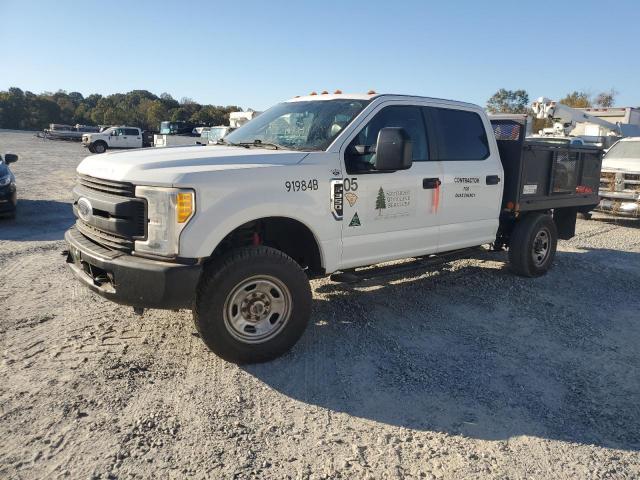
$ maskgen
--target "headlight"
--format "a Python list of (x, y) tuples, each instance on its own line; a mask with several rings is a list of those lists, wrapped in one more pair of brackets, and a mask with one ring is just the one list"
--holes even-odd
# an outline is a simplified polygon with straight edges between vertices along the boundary
[(7, 176), (0, 177), (0, 187), (3, 187), (9, 185), (11, 182), (11, 175), (5, 175)]
[(146, 240), (139, 240), (135, 242), (135, 252), (171, 257), (177, 256), (179, 252), (179, 241), (180, 233), (193, 216), (195, 212), (195, 194), (193, 190), (185, 189), (139, 186), (135, 190), (136, 197), (143, 198), (147, 200), (147, 213), (148, 219)]

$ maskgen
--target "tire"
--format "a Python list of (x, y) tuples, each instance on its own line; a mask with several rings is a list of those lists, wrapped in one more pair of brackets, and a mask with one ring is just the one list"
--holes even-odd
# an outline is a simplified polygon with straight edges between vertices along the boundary
[(262, 246), (235, 249), (222, 256), (206, 267), (198, 287), (193, 315), (195, 326), (206, 345), (221, 358), (236, 363), (255, 363), (268, 361), (283, 355), (299, 340), (307, 325), (311, 311), (311, 291), (307, 275), (294, 260), (282, 252), (273, 248)]
[(94, 147), (93, 149), (93, 145), (89, 145), (88, 148), (89, 152), (93, 154), (95, 154), (96, 153)]
[(543, 214), (529, 214), (516, 224), (510, 238), (509, 259), (511, 270), (518, 275), (528, 277), (535, 277), (545, 274), (551, 266), (556, 252), (558, 235), (556, 226), (551, 216)]
[(102, 141), (98, 141), (93, 144), (93, 150), (98, 154), (104, 153), (107, 149), (107, 144)]

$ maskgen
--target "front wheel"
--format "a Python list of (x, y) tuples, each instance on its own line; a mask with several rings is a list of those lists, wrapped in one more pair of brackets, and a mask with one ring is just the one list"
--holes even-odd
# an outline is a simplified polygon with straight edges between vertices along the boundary
[(520, 276), (533, 277), (543, 275), (551, 266), (556, 252), (558, 235), (556, 226), (551, 216), (543, 214), (530, 214), (517, 222), (510, 237), (509, 248), (509, 260), (512, 271)]
[(217, 259), (205, 269), (197, 292), (194, 313), (195, 325), (203, 340), (212, 351), (224, 359), (238, 363), (252, 363), (268, 361), (285, 353), (296, 343), (303, 333), (309, 320), (311, 308), (311, 292), (307, 276), (297, 263), (281, 251), (268, 247), (261, 246), (235, 249)]
[(94, 149), (95, 153), (100, 154), (104, 153), (107, 149), (107, 144), (101, 141), (98, 141), (93, 144), (93, 151)]

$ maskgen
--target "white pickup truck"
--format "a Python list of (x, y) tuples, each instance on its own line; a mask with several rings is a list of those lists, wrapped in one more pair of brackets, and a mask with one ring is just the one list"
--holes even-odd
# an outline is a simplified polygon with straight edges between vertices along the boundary
[(640, 218), (640, 137), (628, 137), (620, 140), (609, 149), (603, 159), (600, 192), (601, 201), (599, 206), (600, 210), (617, 215), (621, 215)]
[(142, 132), (138, 127), (119, 126), (115, 127), (110, 127), (99, 133), (90, 133), (82, 135), (82, 145), (87, 148), (93, 153), (103, 153), (108, 149), (123, 149), (142, 148), (143, 144), (143, 137)]
[(226, 137), (223, 142), (206, 146), (131, 151), (88, 157), (78, 167), (78, 182), (73, 191), (76, 224), (66, 233), (67, 261), (78, 279), (103, 297), (136, 308), (192, 309), (197, 328), (206, 344), (221, 357), (236, 362), (266, 361), (285, 353), (301, 336), (310, 317), (312, 297), (308, 278), (332, 274), (335, 280), (357, 281), (360, 267), (403, 258), (429, 256), (487, 244), (498, 250), (508, 248), (511, 267), (518, 275), (539, 276), (551, 267), (558, 239), (573, 236), (577, 209), (597, 205), (601, 155), (596, 148), (527, 141), (523, 124), (513, 120), (490, 121), (481, 107), (466, 103), (413, 96), (367, 94), (302, 96), (276, 105)]

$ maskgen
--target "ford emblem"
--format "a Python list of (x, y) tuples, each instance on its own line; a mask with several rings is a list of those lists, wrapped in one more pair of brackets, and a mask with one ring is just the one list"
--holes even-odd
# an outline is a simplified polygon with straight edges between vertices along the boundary
[(78, 200), (77, 205), (77, 209), (79, 217), (84, 221), (88, 223), (92, 217), (92, 206), (90, 202), (87, 198), (82, 197)]

